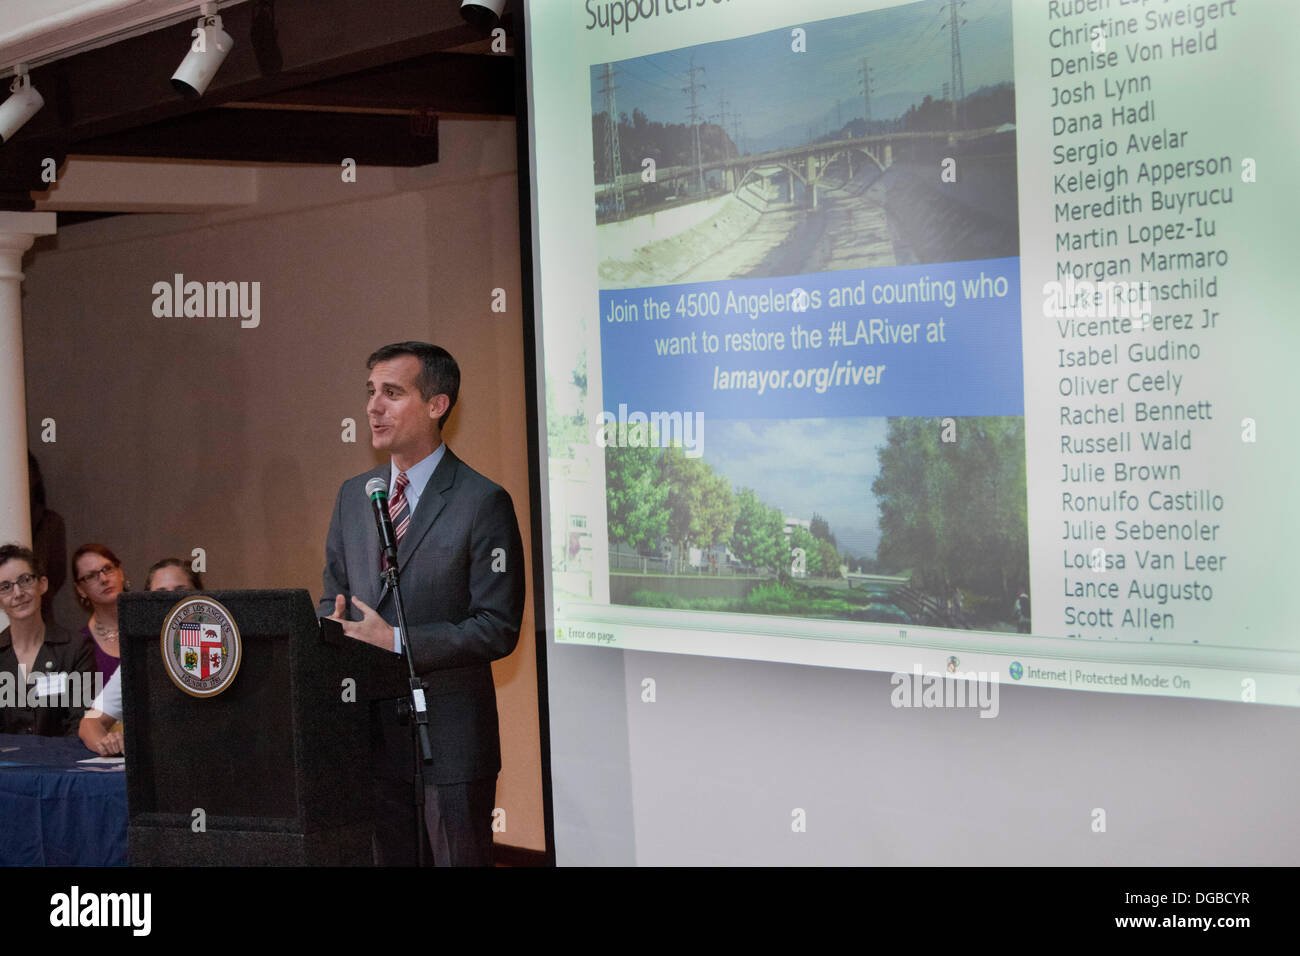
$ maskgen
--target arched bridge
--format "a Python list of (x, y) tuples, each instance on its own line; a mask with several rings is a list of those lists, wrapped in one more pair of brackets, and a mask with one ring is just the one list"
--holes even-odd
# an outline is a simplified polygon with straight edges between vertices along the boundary
[[(883, 172), (893, 164), (895, 146), (910, 142), (930, 142), (942, 140), (952, 144), (974, 140), (1008, 131), (1010, 127), (1000, 126), (961, 131), (909, 132), (882, 133), (811, 144), (706, 162), (698, 169), (693, 165), (682, 165), (656, 169), (654, 182), (671, 186), (678, 184), (685, 189), (697, 181), (701, 171), (722, 170), (726, 187), (733, 194), (758, 181), (773, 184), (784, 180), (789, 190), (787, 194), (793, 197), (795, 180), (805, 187), (805, 202), (814, 209), (818, 205), (817, 193), (830, 169), (847, 167), (847, 179), (852, 180), (864, 167), (873, 166)], [(636, 192), (645, 185), (641, 173), (621, 174), (618, 182), (625, 194)], [(611, 183), (596, 186), (597, 202), (614, 188)]]

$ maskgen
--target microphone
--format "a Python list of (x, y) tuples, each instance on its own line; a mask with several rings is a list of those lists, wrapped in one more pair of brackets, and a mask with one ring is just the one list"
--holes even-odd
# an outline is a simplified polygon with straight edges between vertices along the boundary
[(371, 503), (388, 567), (395, 568), (397, 564), (397, 540), (388, 507), (388, 493), (387, 482), (382, 478), (376, 477), (369, 480), (366, 485), (366, 493)]

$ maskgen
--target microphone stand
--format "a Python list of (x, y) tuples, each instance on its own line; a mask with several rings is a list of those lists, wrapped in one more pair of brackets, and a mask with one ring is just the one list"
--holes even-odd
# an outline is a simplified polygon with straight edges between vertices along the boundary
[(424, 689), (415, 671), (408, 638), (409, 634), (399, 582), (399, 572), (394, 557), (386, 552), (381, 577), (388, 586), (395, 601), (403, 656), (407, 664), (409, 680), (409, 699), (399, 709), (399, 716), (404, 709), (412, 718), (413, 786), (413, 799), (416, 815), (417, 862), (419, 866), (427, 866), (424, 768), (432, 765), (432, 754)]

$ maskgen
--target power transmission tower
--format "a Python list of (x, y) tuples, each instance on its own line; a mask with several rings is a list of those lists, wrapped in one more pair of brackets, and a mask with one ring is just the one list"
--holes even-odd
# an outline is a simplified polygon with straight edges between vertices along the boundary
[(603, 85), (599, 92), (605, 94), (607, 111), (609, 119), (607, 138), (608, 152), (610, 159), (615, 212), (618, 217), (624, 217), (626, 210), (625, 197), (621, 180), (621, 160), (618, 121), (615, 98), (614, 70), (610, 64), (604, 66)]
[(682, 88), (683, 92), (689, 93), (690, 99), (689, 113), (693, 136), (695, 159), (699, 192), (704, 193), (704, 181), (702, 165), (702, 156), (698, 120), (697, 89), (706, 89), (705, 84), (696, 83), (695, 76), (697, 70), (701, 73), (705, 72), (705, 68), (694, 66), (694, 56), (692, 55), (688, 72), (689, 80), (689, 85)]
[(866, 57), (862, 58), (862, 65), (859, 71), (859, 78), (865, 102), (865, 120), (868, 126), (868, 132), (872, 120), (870, 95), (871, 89), (871, 71)]
[[(719, 126), (723, 131), (725, 136), (727, 128), (727, 115), (728, 117), (726, 95), (724, 90), (720, 98), (719, 114), (714, 114), (711, 118), (719, 120)], [(726, 145), (724, 141), (724, 155), (729, 159), (729, 153), (726, 149)]]
[(965, 4), (965, 0), (949, 0), (948, 6), (950, 17), (949, 23), (944, 28), (950, 29), (951, 39), (951, 62), (952, 78), (951, 82), (952, 98), (952, 121), (955, 129), (958, 121), (958, 103), (964, 100), (964, 85), (959, 36), (959, 25), (965, 25), (966, 21), (959, 18), (958, 9)]

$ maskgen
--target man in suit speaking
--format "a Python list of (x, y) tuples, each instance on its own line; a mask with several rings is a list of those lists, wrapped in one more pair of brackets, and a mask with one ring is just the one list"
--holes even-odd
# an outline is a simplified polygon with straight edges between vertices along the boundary
[[(398, 564), (413, 663), (425, 687), (434, 763), (425, 769), (425, 804), (428, 839), (436, 865), (490, 865), (496, 779), (501, 766), (496, 698), (490, 662), (514, 651), (520, 631), (525, 595), (522, 541), (509, 493), (459, 460), (441, 440), (442, 429), (456, 401), (460, 377), (458, 365), (446, 350), (423, 342), (403, 342), (380, 348), (368, 358), (367, 413), (374, 448), (390, 455), (390, 462), (342, 483), (328, 532), (320, 614), (339, 620), (346, 635), (400, 654), (401, 642), (394, 601), (380, 580), (382, 547), (365, 485), (377, 476), (389, 483), (389, 508), (398, 542)], [(396, 706), (392, 701), (371, 740), (376, 749), (376, 838), (382, 863), (414, 862), (413, 833), (402, 827), (412, 814), (410, 791), (400, 783), (412, 764), (409, 728), (397, 727)]]

